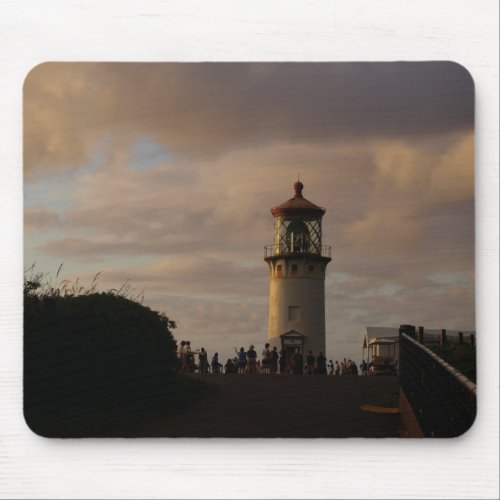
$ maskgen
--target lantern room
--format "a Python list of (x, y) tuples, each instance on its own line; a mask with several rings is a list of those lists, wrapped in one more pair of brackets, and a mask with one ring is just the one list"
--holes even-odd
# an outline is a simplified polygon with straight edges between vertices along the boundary
[(302, 193), (304, 185), (299, 181), (294, 184), (295, 196), (284, 203), (271, 209), (271, 213), (274, 217), (274, 244), (265, 246), (265, 258), (276, 256), (303, 254), (331, 258), (331, 247), (322, 245), (322, 228), (321, 223), (325, 210), (304, 198)]

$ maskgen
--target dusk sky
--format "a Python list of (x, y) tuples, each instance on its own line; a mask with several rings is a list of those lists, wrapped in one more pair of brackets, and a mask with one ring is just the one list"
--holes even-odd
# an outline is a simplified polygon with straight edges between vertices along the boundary
[(273, 240), (273, 218), (269, 209), (291, 198), (298, 172), (304, 185), (304, 197), (327, 210), (323, 220), (323, 244), (332, 246), (332, 261), (326, 269), (326, 336), (328, 360), (349, 357), (360, 362), (365, 326), (397, 327), (404, 322), (432, 328), (474, 330), (474, 92), (472, 79), (462, 67), (448, 62), (418, 63), (207, 63), (200, 64), (45, 63), (28, 74), (24, 89), (25, 268), (36, 261), (36, 268), (54, 277), (60, 263), (64, 268), (58, 280), (78, 278), (86, 286), (100, 270), (99, 289), (117, 288), (129, 279), (133, 287), (144, 292), (144, 304), (165, 313), (178, 324), (173, 336), (207, 349), (210, 357), (217, 350), (223, 362), (241, 346), (256, 345), (259, 355), (267, 336), (269, 280), (262, 249)]

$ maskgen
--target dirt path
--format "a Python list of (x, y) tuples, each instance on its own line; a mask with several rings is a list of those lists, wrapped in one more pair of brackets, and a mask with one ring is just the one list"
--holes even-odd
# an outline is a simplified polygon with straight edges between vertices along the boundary
[(190, 437), (397, 437), (402, 428), (400, 415), (366, 413), (358, 408), (363, 404), (386, 405), (389, 400), (394, 401), (399, 390), (398, 379), (394, 377), (345, 377), (323, 376), (218, 375), (212, 376), (193, 376), (202, 381), (205, 387), (188, 408), (144, 422), (134, 435), (139, 436)]

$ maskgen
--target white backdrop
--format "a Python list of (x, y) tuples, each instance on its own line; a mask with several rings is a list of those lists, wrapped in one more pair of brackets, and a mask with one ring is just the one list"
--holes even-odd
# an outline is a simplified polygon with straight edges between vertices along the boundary
[[(78, 0), (3, 0), (0, 7), (0, 220), (2, 251), (0, 266), (0, 498), (498, 498), (498, 401), (498, 7), (497, 0), (475, 2), (451, 0), (382, 0), (292, 1), (272, 0), (148, 1), (104, 0), (89, 2)], [(470, 71), (476, 83), (477, 306), (479, 415), (475, 426), (463, 437), (451, 440), (210, 440), (182, 439), (50, 440), (38, 437), (27, 428), (22, 417), (22, 90), (23, 78), (34, 65), (46, 61), (358, 61), (429, 60), (458, 61)]]

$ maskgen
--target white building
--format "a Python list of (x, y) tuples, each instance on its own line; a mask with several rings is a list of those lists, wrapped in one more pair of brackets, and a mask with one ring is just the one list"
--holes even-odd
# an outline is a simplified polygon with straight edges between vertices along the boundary
[[(363, 341), (363, 357), (366, 361), (369, 352), (371, 358), (376, 357), (382, 357), (393, 356), (396, 363), (399, 363), (399, 328), (391, 327), (367, 327)], [(437, 343), (441, 334), (441, 330), (437, 329), (424, 329), (424, 342), (433, 343)], [(457, 341), (459, 336), (459, 331), (455, 330), (446, 330), (446, 335), (448, 340)], [(464, 342), (469, 338), (471, 334), (475, 336), (475, 331), (462, 331)]]
[(399, 364), (399, 328), (381, 327), (366, 327), (365, 336), (363, 342), (363, 359), (368, 362), (378, 358), (387, 358), (391, 364)]
[(303, 185), (300, 181), (294, 184), (295, 196), (286, 202), (271, 209), (274, 220), (274, 243), (265, 247), (265, 259), (269, 267), (270, 289), (268, 338), (271, 345), (286, 350), (290, 355), (297, 346), (305, 354), (310, 349), (316, 357), (320, 352), (325, 353), (325, 278), (326, 266), (331, 260), (331, 247), (322, 245), (322, 220), (325, 210), (305, 199), (302, 194)]

